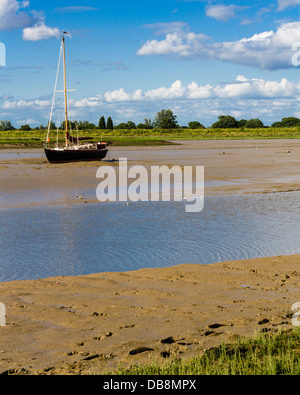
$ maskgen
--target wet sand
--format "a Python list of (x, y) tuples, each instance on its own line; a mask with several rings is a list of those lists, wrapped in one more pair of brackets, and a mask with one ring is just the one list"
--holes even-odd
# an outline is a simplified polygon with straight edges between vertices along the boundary
[(161, 269), (146, 269), (124, 273), (105, 273), (75, 277), (63, 277), (23, 282), (1, 283), (0, 298), (7, 308), (7, 326), (0, 328), (0, 373), (59, 374), (100, 373), (121, 366), (142, 363), (160, 362), (199, 355), (206, 349), (219, 344), (223, 341), (233, 341), (236, 335), (253, 335), (259, 332), (271, 332), (292, 327), (292, 305), (299, 301), (300, 255), (220, 263), (211, 265), (194, 265), (190, 264)]
[[(104, 273), (85, 276), (53, 278), (22, 282), (0, 283), (0, 301), (7, 306), (7, 326), (0, 328), (0, 374), (76, 374), (99, 373), (121, 366), (140, 363), (159, 362), (198, 355), (208, 348), (219, 344), (223, 341), (232, 341), (236, 335), (252, 335), (260, 331), (268, 332), (291, 327), (292, 305), (299, 301), (300, 255), (280, 257), (202, 265), (189, 264), (163, 269), (147, 269), (125, 273)], [(300, 189), (299, 174), (300, 140), (262, 140), (258, 141), (224, 141), (184, 142), (183, 145), (151, 148), (146, 147), (118, 148), (111, 149), (109, 159), (128, 158), (129, 164), (182, 165), (205, 166), (206, 194), (213, 195), (280, 192)], [(59, 204), (77, 204), (76, 195), (95, 190), (98, 182), (95, 176), (98, 166), (110, 164), (117, 167), (117, 162), (53, 165), (46, 163), (44, 158), (36, 157), (41, 151), (32, 150), (32, 158), (20, 150), (5, 150), (6, 157), (2, 160), (0, 150), (0, 197), (1, 207), (20, 207)], [(87, 203), (96, 201), (90, 193)], [(15, 158), (16, 152), (20, 152), (20, 158)]]
[[(299, 168), (300, 162), (300, 140), (239, 140), (237, 141), (198, 141), (180, 142), (181, 145), (153, 147), (110, 148), (108, 160), (123, 158), (128, 158), (128, 166), (135, 165), (142, 165), (147, 166), (156, 165), (205, 166), (205, 195), (221, 195), (300, 190)], [(96, 202), (96, 188), (100, 181), (96, 179), (96, 173), (99, 166), (114, 166), (118, 169), (118, 162), (105, 161), (101, 162), (79, 163), (49, 165), (41, 150), (0, 150), (0, 207), (20, 207), (59, 204), (70, 204), (83, 203), (76, 200), (76, 195), (87, 195), (86, 203)]]

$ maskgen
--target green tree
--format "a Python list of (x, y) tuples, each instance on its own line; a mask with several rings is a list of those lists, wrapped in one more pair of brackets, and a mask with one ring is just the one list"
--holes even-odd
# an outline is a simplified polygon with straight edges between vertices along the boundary
[(14, 130), (15, 129), (12, 125), (10, 121), (7, 121), (6, 126), (6, 130)]
[(25, 131), (30, 131), (31, 129), (31, 127), (27, 124), (23, 125), (21, 125), (20, 130)]
[[(55, 130), (57, 128), (55, 123), (52, 121), (50, 122), (50, 128), (51, 130)], [(49, 123), (48, 123), (47, 128), (49, 124)]]
[(153, 127), (151, 119), (144, 118), (144, 123), (140, 123), (135, 127), (138, 129), (153, 129)]
[(136, 129), (136, 126), (134, 122), (130, 121), (126, 122), (128, 123), (121, 123), (114, 128), (116, 129)]
[(299, 119), (295, 117), (285, 117), (287, 118), (283, 118), (281, 122), (276, 122), (272, 124), (272, 127), (295, 127), (300, 126), (300, 119)]
[(133, 122), (132, 121), (128, 121), (127, 124), (127, 129), (136, 129), (136, 124)]
[(299, 126), (300, 124), (300, 120), (298, 118), (294, 117), (286, 117), (288, 118), (283, 118), (281, 122), (282, 123), (282, 127), (292, 127)]
[(172, 129), (176, 128), (178, 124), (176, 120), (177, 116), (173, 114), (172, 110), (168, 109), (169, 110), (162, 110), (156, 114), (156, 115), (153, 123), (155, 128), (164, 129)]
[[(77, 128), (77, 124), (74, 122), (68, 120), (68, 129), (71, 130), (76, 130)], [(63, 121), (60, 127), (61, 130), (65, 130), (65, 123), (67, 122)], [(55, 124), (51, 122), (51, 123), (50, 129), (53, 130), (51, 129), (56, 129), (56, 128)]]
[(218, 117), (219, 121), (215, 122), (211, 127), (213, 129), (221, 129), (234, 128), (238, 128), (238, 122), (234, 117), (227, 115), (226, 116), (222, 115)]
[(1, 120), (0, 123), (0, 131), (3, 131), (14, 130), (14, 128), (11, 123), (10, 121), (5, 121)]
[(144, 124), (145, 124), (147, 129), (153, 129), (153, 124), (150, 118), (149, 119), (145, 118), (144, 120)]
[(74, 129), (78, 127), (78, 130), (83, 130), (94, 129), (97, 127), (94, 124), (89, 122), (90, 121), (84, 120), (86, 121), (79, 121), (78, 124), (75, 125), (75, 123), (72, 124), (72, 129)]
[(282, 122), (276, 122), (271, 125), (273, 127), (279, 127), (277, 128), (282, 127)]
[(114, 129), (113, 122), (111, 117), (108, 117), (107, 122), (106, 128), (109, 130), (113, 130)]
[(106, 125), (105, 118), (106, 117), (102, 116), (99, 121), (99, 129), (104, 129), (102, 130), (106, 129)]
[(127, 123), (122, 123), (118, 124), (116, 127), (115, 125), (115, 129), (127, 129), (128, 128), (127, 125), (128, 127)]
[(247, 120), (246, 119), (242, 119), (238, 121), (238, 127), (240, 128), (245, 127), (245, 126), (247, 122)]
[(262, 121), (260, 119), (256, 118), (257, 119), (251, 119), (246, 122), (245, 127), (248, 128), (262, 128), (264, 126)]
[(152, 129), (152, 127), (150, 127), (144, 123), (140, 123), (135, 127), (138, 129), (145, 129), (143, 130), (148, 129)]
[(191, 129), (205, 129), (205, 128), (200, 122), (196, 121), (192, 121), (188, 123), (188, 128)]

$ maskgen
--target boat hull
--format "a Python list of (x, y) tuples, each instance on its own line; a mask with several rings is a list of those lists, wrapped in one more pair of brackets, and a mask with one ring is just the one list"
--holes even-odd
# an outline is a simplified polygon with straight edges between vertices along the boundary
[(100, 161), (106, 157), (108, 149), (90, 149), (70, 150), (64, 149), (66, 150), (62, 150), (48, 149), (46, 148), (44, 149), (47, 160), (51, 163), (66, 163), (70, 162), (93, 161)]

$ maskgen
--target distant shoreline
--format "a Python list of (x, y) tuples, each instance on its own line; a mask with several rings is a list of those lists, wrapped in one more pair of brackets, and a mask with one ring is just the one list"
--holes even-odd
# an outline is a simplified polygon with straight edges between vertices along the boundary
[[(300, 140), (300, 133), (298, 137), (293, 136), (285, 137), (270, 136), (264, 137), (259, 136), (247, 137), (214, 137), (216, 138), (208, 137), (197, 138), (193, 137), (187, 138), (173, 137), (168, 140), (165, 138), (158, 138), (140, 139), (136, 138), (132, 139), (124, 139), (116, 140), (109, 145), (112, 147), (120, 147), (153, 146), (151, 147), (159, 146), (163, 146), (180, 145), (182, 141), (216, 141), (242, 141), (265, 140)], [(0, 149), (39, 149), (43, 150), (44, 148), (43, 144), (39, 143), (38, 144), (27, 142), (29, 143), (21, 143), (17, 144), (13, 143), (9, 144), (3, 143), (0, 142)]]
[[(92, 137), (97, 141), (110, 141), (113, 146), (130, 146), (134, 145), (143, 146), (147, 146), (168, 145), (170, 141), (191, 140), (205, 141), (210, 140), (225, 140), (286, 139), (300, 139), (300, 127), (294, 127), (287, 128), (277, 127), (266, 127), (264, 128), (257, 128), (251, 129), (247, 128), (233, 129), (191, 129), (183, 128), (159, 130), (161, 129), (125, 129), (103, 130), (96, 129), (79, 131), (80, 136)], [(42, 148), (45, 141), (45, 130), (32, 130), (28, 131), (16, 130), (10, 131), (0, 131), (0, 148)], [(59, 144), (64, 144), (65, 140), (64, 130), (59, 130), (58, 137)], [(52, 130), (50, 136), (56, 136), (57, 131)], [(56, 138), (52, 137), (52, 143), (56, 143)]]

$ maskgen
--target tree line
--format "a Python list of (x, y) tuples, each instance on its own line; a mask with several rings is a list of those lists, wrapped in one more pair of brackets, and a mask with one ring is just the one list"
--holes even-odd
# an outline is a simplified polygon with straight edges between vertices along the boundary
[[(106, 122), (105, 116), (101, 116), (97, 125), (88, 121), (69, 121), (69, 128), (72, 130), (88, 130), (99, 129), (103, 130), (134, 129), (174, 129), (178, 128), (185, 129), (206, 129), (206, 127), (198, 121), (192, 121), (188, 123), (188, 126), (180, 126), (177, 121), (177, 117), (171, 109), (165, 110), (163, 109), (155, 115), (154, 120), (145, 118), (143, 123), (136, 124), (132, 121), (124, 122), (114, 126), (113, 119), (109, 116)], [(262, 121), (258, 118), (248, 120), (244, 119), (237, 120), (235, 117), (228, 115), (220, 115), (215, 123), (212, 124), (210, 128), (215, 129), (231, 129), (248, 128), (246, 129), (264, 128), (269, 127), (264, 125)], [(278, 122), (273, 123), (270, 127), (300, 127), (300, 119), (295, 117), (287, 117)], [(16, 130), (10, 121), (6, 121), (0, 120), (0, 131)], [(37, 130), (42, 130), (47, 129), (49, 125), (45, 126), (41, 125), (33, 129), (27, 124), (21, 125), (20, 130), (24, 131)], [(65, 121), (58, 126), (52, 121), (50, 124), (50, 129), (65, 129)]]

